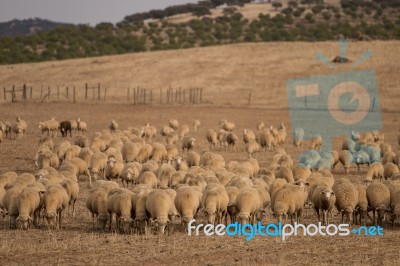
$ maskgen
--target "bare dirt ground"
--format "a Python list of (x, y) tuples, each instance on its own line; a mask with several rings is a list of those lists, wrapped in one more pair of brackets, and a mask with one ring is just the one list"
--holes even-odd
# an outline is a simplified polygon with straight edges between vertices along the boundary
[[(244, 237), (188, 236), (177, 225), (173, 226), (169, 235), (162, 236), (152, 235), (123, 235), (112, 233), (100, 233), (92, 229), (91, 217), (84, 203), (89, 190), (85, 181), (80, 184), (81, 191), (77, 204), (77, 217), (65, 216), (65, 222), (61, 230), (51, 231), (44, 228), (21, 231), (8, 229), (7, 219), (0, 219), (0, 260), (2, 265), (22, 264), (27, 265), (125, 265), (141, 264), (150, 265), (160, 264), (229, 265), (281, 264), (302, 265), (351, 264), (392, 265), (398, 263), (400, 238), (400, 228), (384, 225), (384, 237), (351, 236), (345, 237), (290, 237), (286, 242), (276, 237), (257, 237), (247, 242)], [(198, 139), (197, 152), (207, 148), (205, 133), (208, 128), (217, 128), (219, 120), (224, 118), (236, 121), (238, 135), (242, 138), (241, 129), (246, 128), (255, 129), (257, 121), (264, 121), (268, 125), (278, 125), (282, 120), (287, 126), (290, 133), (289, 113), (284, 109), (261, 109), (222, 107), (157, 107), (109, 104), (27, 104), (0, 104), (0, 119), (13, 121), (16, 115), (20, 115), (29, 122), (29, 127), (25, 137), (21, 141), (5, 140), (0, 155), (0, 174), (8, 170), (34, 173), (33, 157), (37, 147), (37, 141), (40, 135), (37, 125), (39, 121), (53, 117), (59, 120), (79, 117), (88, 123), (89, 129), (88, 136), (98, 130), (106, 129), (111, 119), (117, 119), (122, 129), (150, 122), (159, 128), (168, 122), (169, 118), (175, 117), (182, 123), (192, 124), (195, 118), (201, 120), (202, 126), (199, 131), (189, 133)], [(399, 112), (383, 113), (383, 123), (386, 139), (397, 151), (398, 147), (396, 140), (400, 126), (398, 118)], [(224, 156), (226, 161), (235, 160), (241, 161), (247, 158), (240, 140), (236, 152), (216, 150)], [(312, 210), (307, 208), (303, 222), (307, 224), (317, 222), (316, 218)], [(359, 175), (354, 168), (348, 177), (355, 182), (362, 180), (366, 171), (364, 167)], [(263, 152), (256, 155), (262, 167), (266, 166), (268, 160), (272, 154), (267, 152)], [(290, 140), (283, 146), (295, 159), (300, 152), (291, 145)], [(345, 177), (343, 168), (339, 165), (334, 172), (335, 177)], [(264, 223), (277, 222), (269, 214)], [(334, 148), (338, 149), (341, 142), (337, 138), (334, 143)], [(335, 217), (334, 222), (339, 224), (339, 217)], [(158, 134), (157, 140), (162, 140)]]

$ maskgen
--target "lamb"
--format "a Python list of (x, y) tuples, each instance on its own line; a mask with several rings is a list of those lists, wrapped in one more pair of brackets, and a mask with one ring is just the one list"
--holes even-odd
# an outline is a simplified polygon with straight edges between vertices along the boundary
[(237, 213), (238, 220), (242, 225), (250, 223), (254, 224), (255, 222), (255, 216), (258, 210), (260, 209), (261, 205), (258, 192), (256, 189), (252, 188), (243, 188), (237, 196), (236, 200), (236, 204), (238, 209), (238, 215)]
[(87, 126), (86, 122), (80, 120), (80, 118), (77, 118), (77, 128), (78, 132), (82, 132), (83, 133), (87, 132)]
[(121, 177), (123, 186), (127, 188), (130, 182), (133, 185), (138, 183), (139, 175), (139, 170), (137, 165), (138, 164), (134, 162), (132, 163), (126, 163), (122, 171)]
[(163, 159), (167, 156), (167, 151), (164, 145), (160, 143), (153, 143), (153, 147), (151, 153), (150, 158), (158, 163), (162, 163)]
[(10, 229), (16, 229), (16, 219), (18, 215), (18, 211), (17, 200), (18, 196), (20, 193), (25, 187), (25, 185), (21, 182), (14, 182), (12, 186), (8, 189), (6, 191), (4, 195), (2, 203), (3, 203), (3, 207), (6, 212), (9, 216), (9, 223)]
[(296, 128), (293, 133), (293, 145), (298, 148), (300, 148), (302, 145), (304, 137), (304, 129), (300, 128)]
[(71, 121), (61, 121), (59, 125), (59, 129), (61, 133), (62, 137), (67, 137), (69, 131), (70, 137), (72, 137), (72, 128)]
[[(355, 224), (360, 224), (365, 226), (366, 224), (366, 219), (367, 215), (370, 218), (368, 214), (368, 201), (365, 186), (360, 184), (356, 184), (354, 185), (358, 192), (358, 202), (354, 213), (354, 217), (353, 219), (355, 222)], [(360, 217), (358, 220), (358, 216)]]
[(73, 179), (67, 178), (68, 179), (64, 179), (60, 184), (65, 190), (67, 193), (69, 199), (68, 206), (68, 213), (70, 213), (69, 209), (72, 204), (72, 215), (74, 218), (75, 214), (75, 204), (78, 197), (79, 191), (79, 186), (77, 181)]
[(137, 161), (141, 163), (147, 162), (150, 158), (152, 151), (153, 147), (149, 144), (144, 144), (139, 151), (139, 153), (137, 157)]
[(108, 159), (107, 155), (101, 152), (96, 152), (91, 156), (88, 169), (89, 168), (91, 176), (96, 180), (100, 178), (100, 173), (103, 173), (104, 176), (105, 171), (104, 171), (106, 167)]
[(36, 228), (39, 224), (40, 213), (44, 191), (35, 186), (30, 186), (32, 187), (27, 187), (23, 189), (16, 199), (16, 203), (18, 211), (18, 217), (15, 219), (18, 224), (20, 229), (27, 230), (30, 226), (32, 221)]
[(75, 135), (74, 138), (74, 145), (76, 145), (82, 148), (89, 147), (89, 139), (85, 136), (78, 134), (80, 135)]
[(320, 211), (322, 211), (323, 217), (323, 225), (328, 225), (329, 223), (329, 215), (331, 212), (333, 207), (336, 200), (336, 198), (334, 193), (331, 188), (327, 188), (324, 186), (317, 186), (314, 190), (312, 197), (312, 202), (314, 206), (314, 208), (318, 216), (318, 221), (321, 221), (320, 215)]
[(400, 172), (398, 166), (393, 163), (389, 162), (384, 165), (384, 168), (383, 175), (386, 180), (399, 173)]
[(182, 125), (178, 132), (179, 138), (182, 140), (188, 133), (189, 135), (190, 130), (188, 125), (184, 124), (185, 125)]
[(194, 187), (185, 185), (177, 189), (177, 193), (175, 198), (174, 203), (178, 212), (181, 217), (181, 223), (186, 230), (188, 224), (191, 220), (195, 218), (200, 208), (199, 192), (201, 195), (201, 192)]
[[(385, 185), (380, 183), (372, 183), (367, 187), (366, 191), (368, 202), (368, 204), (373, 213), (373, 219), (374, 225), (379, 224), (377, 225), (382, 225), (382, 222), (386, 212), (390, 211), (390, 192), (389, 188)], [(376, 211), (378, 215), (377, 220), (375, 218), (375, 213)]]
[(160, 166), (158, 173), (158, 187), (162, 189), (164, 189), (168, 188), (168, 185), (170, 182), (172, 175), (176, 170), (171, 165), (167, 164), (162, 164), (164, 165)]
[(100, 187), (97, 187), (90, 190), (89, 195), (86, 201), (86, 207), (88, 208), (92, 215), (93, 223), (93, 229), (95, 226), (95, 218), (96, 216), (98, 226), (100, 230), (105, 230), (108, 219), (107, 198), (107, 192), (104, 188)]
[(351, 166), (351, 164), (353, 161), (353, 156), (351, 152), (347, 150), (343, 150), (339, 151), (339, 160), (340, 162), (343, 166), (345, 170), (346, 174), (348, 174)]
[(116, 120), (111, 120), (109, 127), (110, 130), (113, 134), (119, 127), (119, 126)]
[(238, 139), (237, 135), (233, 132), (229, 132), (226, 136), (226, 141), (228, 146), (227, 147), (228, 149), (231, 148), (231, 150), (235, 151), (235, 146)]
[(212, 152), (206, 151), (201, 155), (200, 162), (200, 166), (203, 167), (208, 167), (212, 169), (214, 168), (225, 167), (225, 162), (224, 158), (220, 155)]
[(124, 168), (124, 163), (121, 162), (116, 160), (117, 159), (113, 156), (109, 156), (107, 162), (107, 164), (105, 168), (105, 177), (107, 180), (116, 179), (118, 180), (121, 176), (122, 172)]
[(283, 217), (289, 214), (291, 218), (291, 222), (293, 225), (293, 218), (295, 217), (296, 222), (300, 224), (300, 220), (304, 208), (304, 204), (307, 198), (307, 194), (304, 187), (302, 186), (292, 184), (288, 184), (281, 189), (276, 195), (274, 204), (273, 209), (274, 214), (277, 218), (278, 222), (281, 222)]
[(193, 125), (193, 130), (196, 131), (200, 128), (201, 124), (200, 120), (196, 119), (195, 118)]
[(43, 196), (44, 208), (44, 216), (46, 219), (49, 228), (56, 228), (60, 229), (62, 225), (62, 214), (63, 210), (67, 207), (69, 202), (69, 198), (67, 193), (65, 189), (60, 185), (51, 185), (47, 187), (47, 188)]
[(253, 131), (252, 130), (244, 129), (243, 132), (243, 140), (245, 144), (249, 143), (249, 142), (257, 140), (256, 139), (256, 137)]
[(144, 184), (151, 188), (156, 188), (158, 183), (158, 180), (155, 174), (151, 171), (146, 171), (142, 173), (139, 178), (139, 182), (140, 184)]
[(171, 144), (170, 144), (165, 147), (167, 153), (165, 158), (164, 159), (168, 164), (172, 164), (173, 161), (175, 161), (179, 154), (179, 152), (176, 146)]
[(215, 146), (218, 142), (218, 136), (217, 131), (216, 133), (213, 129), (209, 129), (206, 134), (206, 138), (209, 144), (210, 149), (215, 149)]
[(133, 192), (124, 191), (117, 189), (118, 190), (116, 193), (110, 192), (107, 199), (107, 208), (109, 215), (110, 219), (109, 226), (109, 231), (111, 231), (112, 224), (112, 220), (115, 213), (116, 219), (116, 232), (120, 231), (126, 234), (130, 232), (130, 225), (133, 220), (131, 214), (133, 208), (132, 203), (132, 196)]
[(207, 186), (204, 192), (202, 200), (202, 206), (205, 210), (205, 214), (207, 218), (208, 223), (216, 225), (222, 223), (224, 217), (225, 219), (225, 224), (227, 224), (227, 217), (226, 219), (227, 212), (227, 208), (229, 201), (229, 197), (226, 191), (224, 186), (217, 184), (213, 184)]
[(384, 177), (384, 168), (381, 162), (376, 162), (372, 164), (368, 167), (366, 178), (365, 177), (364, 182), (368, 182), (366, 183), (372, 182), (376, 179), (379, 178), (380, 182), (382, 182), (382, 178)]
[(336, 185), (336, 183), (332, 188), (335, 194), (336, 198), (335, 206), (342, 215), (342, 218), (341, 223), (344, 223), (344, 215), (346, 218), (348, 223), (350, 223), (350, 218), (354, 211), (357, 205), (358, 201), (358, 192), (354, 185), (349, 182), (342, 182)]
[(191, 137), (184, 137), (182, 140), (182, 149), (184, 153), (186, 149), (187, 151), (188, 152), (189, 152), (194, 149), (195, 145), (195, 140), (196, 142), (195, 138)]
[(170, 223), (170, 217), (173, 213), (174, 203), (165, 191), (156, 189), (150, 192), (147, 197), (146, 204), (146, 210), (150, 215), (150, 219), (156, 223), (156, 227), (158, 228), (158, 232), (160, 235), (164, 234), (165, 229), (168, 223)]
[(179, 123), (177, 119), (176, 119), (170, 119), (169, 122), (169, 126), (176, 131), (177, 129), (178, 131)]

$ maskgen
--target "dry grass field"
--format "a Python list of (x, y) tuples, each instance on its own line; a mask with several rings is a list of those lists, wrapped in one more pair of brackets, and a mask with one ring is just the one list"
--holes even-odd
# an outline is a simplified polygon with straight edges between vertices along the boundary
[[(142, 125), (148, 121), (159, 129), (175, 116), (182, 124), (192, 124), (194, 119), (201, 119), (202, 125), (199, 131), (189, 133), (199, 141), (195, 151), (200, 152), (208, 147), (205, 137), (206, 130), (212, 128), (217, 129), (219, 119), (235, 120), (240, 140), (236, 152), (217, 149), (227, 162), (233, 160), (242, 161), (247, 158), (242, 140), (242, 128), (254, 129), (258, 121), (264, 121), (268, 125), (278, 126), (283, 121), (291, 132), (285, 87), (286, 79), (314, 75), (334, 73), (348, 69), (330, 69), (315, 59), (315, 53), (319, 50), (331, 58), (339, 54), (337, 42), (321, 43), (287, 43), (245, 44), (175, 51), (159, 52), (22, 65), (0, 66), (0, 86), (26, 83), (33, 86), (48, 85), (72, 85), (81, 86), (86, 82), (101, 83), (110, 88), (116, 99), (121, 95), (125, 95), (127, 86), (143, 86), (148, 88), (201, 86), (207, 90), (206, 99), (210, 104), (199, 106), (138, 106), (122, 103), (101, 104), (97, 103), (0, 103), (0, 120), (12, 121), (20, 114), (29, 124), (28, 131), (21, 141), (5, 139), (0, 155), (0, 172), (13, 171), (19, 173), (35, 171), (33, 161), (40, 133), (37, 126), (40, 121), (54, 117), (59, 120), (80, 118), (88, 123), (90, 137), (94, 132), (107, 128), (111, 119), (117, 119), (121, 128)], [(102, 233), (92, 229), (91, 215), (84, 205), (89, 189), (85, 180), (80, 179), (80, 190), (76, 217), (66, 216), (62, 230), (53, 231), (43, 228), (24, 231), (9, 229), (7, 219), (0, 218), (0, 259), (3, 265), (31, 264), (50, 265), (135, 265), (178, 264), (201, 265), (248, 265), (269, 264), (312, 265), (343, 264), (391, 265), (398, 264), (400, 237), (400, 227), (384, 225), (384, 237), (349, 236), (345, 237), (290, 237), (286, 242), (278, 238), (258, 236), (247, 242), (244, 237), (189, 237), (177, 224), (171, 225), (169, 235), (124, 235), (113, 233)], [(370, 47), (374, 56), (362, 64), (360, 69), (375, 69), (378, 77), (383, 126), (387, 142), (397, 151), (399, 147), (397, 141), (400, 126), (399, 115), (400, 89), (398, 41), (386, 42), (371, 42), (349, 43), (347, 56), (354, 60)], [(335, 178), (348, 177), (354, 182), (361, 182), (366, 174), (365, 166), (359, 174), (354, 167), (347, 176), (340, 164), (334, 171)], [(261, 167), (265, 167), (274, 153), (262, 152), (255, 155)], [(296, 160), (300, 151), (294, 148), (289, 139), (284, 145), (285, 150)], [(303, 222), (307, 224), (317, 222), (312, 209), (306, 209)], [(335, 149), (339, 149), (342, 141), (338, 137), (333, 144)], [(251, 106), (246, 106), (249, 91), (253, 98)], [(276, 222), (269, 213), (264, 223)], [(339, 215), (333, 221), (339, 224)], [(163, 141), (159, 133), (156, 140)]]

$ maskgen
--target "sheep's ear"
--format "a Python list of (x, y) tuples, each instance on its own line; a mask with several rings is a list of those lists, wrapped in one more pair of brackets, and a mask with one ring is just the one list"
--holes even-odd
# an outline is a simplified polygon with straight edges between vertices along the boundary
[(307, 186), (311, 185), (307, 182), (303, 185)]
[(331, 195), (335, 195), (335, 194), (332, 190)]

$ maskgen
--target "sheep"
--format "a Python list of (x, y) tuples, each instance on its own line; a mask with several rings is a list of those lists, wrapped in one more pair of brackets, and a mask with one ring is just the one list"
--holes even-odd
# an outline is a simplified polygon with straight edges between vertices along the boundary
[(88, 208), (92, 215), (93, 223), (93, 229), (95, 226), (95, 218), (96, 216), (98, 226), (100, 230), (105, 230), (108, 219), (107, 198), (107, 192), (104, 188), (100, 187), (97, 187), (90, 190), (88, 198), (86, 200), (86, 207)]
[(386, 180), (399, 173), (399, 168), (396, 164), (389, 162), (384, 165), (384, 168), (383, 175)]
[(171, 133), (175, 133), (174, 129), (172, 127), (168, 126), (163, 126), (161, 130), (160, 129), (160, 134), (165, 137)]
[(388, 220), (392, 222), (392, 225), (394, 225), (396, 221), (400, 216), (400, 204), (399, 200), (400, 192), (400, 188), (399, 183), (393, 183), (389, 185), (390, 193), (390, 200), (391, 198), (390, 205), (391, 212)]
[(212, 152), (206, 151), (201, 155), (200, 162), (200, 166), (203, 167), (208, 167), (212, 169), (213, 168), (225, 167), (225, 162), (224, 158), (220, 155)]
[(225, 148), (227, 145), (226, 137), (227, 137), (228, 132), (223, 129), (220, 129), (217, 134), (217, 138), (220, 144), (221, 149), (222, 148)]
[(72, 215), (74, 218), (75, 214), (75, 204), (78, 197), (79, 191), (79, 186), (77, 181), (73, 179), (67, 178), (68, 179), (64, 179), (60, 184), (66, 191), (69, 199), (68, 206), (68, 213), (70, 213), (69, 209), (72, 204)]
[(14, 182), (12, 186), (8, 189), (6, 190), (2, 201), (3, 207), (6, 212), (9, 216), (9, 225), (10, 229), (16, 229), (16, 219), (18, 215), (18, 211), (17, 200), (18, 196), (20, 193), (25, 187), (25, 185), (21, 182)]
[(384, 177), (384, 168), (381, 162), (375, 162), (370, 165), (367, 171), (367, 174), (364, 180), (366, 183), (372, 182), (376, 179), (379, 178), (380, 182), (382, 182), (382, 178)]
[(194, 149), (196, 140), (194, 139), (196, 138), (190, 137), (184, 137), (182, 140), (182, 149), (184, 153), (186, 149), (187, 151), (188, 152), (189, 152)]
[(60, 123), (57, 121), (53, 119), (51, 120), (47, 120), (39, 123), (38, 127), (41, 130), (42, 136), (47, 133), (47, 136), (57, 136), (57, 132), (60, 128)]
[(186, 160), (188, 167), (199, 166), (200, 164), (200, 158), (201, 158), (199, 154), (198, 153), (194, 151), (189, 151)]
[(73, 158), (78, 157), (79, 154), (81, 150), (81, 147), (80, 147), (76, 145), (73, 145), (68, 148), (67, 149), (64, 156), (64, 160), (69, 160)]
[(143, 128), (143, 132), (142, 137), (149, 141), (150, 139), (151, 141), (155, 138), (157, 131), (156, 127), (153, 126), (149, 124), (146, 124)]
[(217, 224), (222, 223), (224, 217), (225, 219), (225, 224), (227, 224), (226, 216), (227, 214), (227, 208), (229, 201), (229, 197), (226, 191), (224, 186), (217, 184), (213, 184), (207, 186), (204, 192), (202, 200), (202, 206), (204, 210), (208, 223), (216, 225)]
[(24, 132), (22, 126), (17, 122), (15, 122), (11, 124), (11, 130), (14, 134), (14, 139), (19, 140), (17, 139), (21, 139), (24, 135)]
[(318, 216), (318, 221), (320, 222), (321, 221), (320, 214), (320, 210), (322, 211), (323, 217), (323, 225), (328, 225), (329, 223), (329, 213), (331, 213), (333, 207), (336, 200), (336, 198), (334, 193), (331, 188), (328, 188), (324, 186), (318, 186), (314, 189), (312, 197), (312, 202), (314, 206), (314, 208)]
[(305, 201), (307, 196), (303, 187), (297, 186), (299, 185), (288, 184), (281, 189), (276, 195), (273, 207), (274, 214), (277, 218), (278, 222), (281, 222), (283, 217), (289, 214), (291, 218), (291, 222), (293, 225), (293, 217), (295, 217), (297, 223), (300, 223), (300, 218), (302, 215), (303, 210)]
[(52, 153), (52, 152), (48, 150), (42, 149), (43, 150), (39, 151), (36, 163), (35, 163), (38, 168), (41, 169), (48, 167), (58, 168), (59, 166), (59, 159), (57, 155), (58, 154)]
[(228, 131), (233, 131), (235, 128), (236, 127), (234, 122), (233, 121), (221, 120), (219, 123), (220, 128), (225, 130)]
[(32, 187), (27, 187), (22, 190), (16, 199), (16, 203), (18, 211), (18, 216), (16, 220), (20, 229), (27, 230), (30, 226), (32, 221), (35, 227), (39, 226), (39, 219), (42, 202), (42, 198), (45, 191), (40, 189), (35, 186), (30, 186)]
[(99, 179), (100, 175), (98, 174), (103, 173), (104, 178), (106, 165), (107, 165), (108, 158), (107, 155), (101, 152), (96, 152), (91, 156), (88, 168), (89, 168), (91, 176), (96, 180)]
[(226, 136), (226, 140), (228, 147), (227, 145), (227, 149), (231, 148), (231, 150), (235, 151), (235, 146), (238, 139), (237, 135), (233, 132), (228, 132), (228, 134)]
[(294, 183), (294, 180), (293, 173), (290, 168), (284, 166), (280, 166), (275, 173), (275, 178), (280, 178), (284, 179), (289, 183)]
[(16, 180), (18, 176), (15, 172), (9, 171), (0, 175), (0, 187), (3, 188), (10, 185)]
[(260, 147), (259, 143), (254, 140), (253, 140), (246, 143), (245, 148), (246, 153), (247, 153), (249, 158), (253, 158), (254, 154), (260, 150)]
[(175, 160), (175, 169), (178, 171), (186, 171), (190, 168), (189, 167), (187, 163), (182, 157), (178, 156)]
[(353, 161), (353, 156), (351, 152), (347, 150), (343, 150), (339, 151), (339, 160), (340, 162), (343, 166), (345, 170), (346, 174), (348, 174), (351, 166), (351, 164)]
[(200, 199), (199, 199), (201, 192), (194, 187), (185, 185), (177, 189), (177, 193), (174, 202), (176, 208), (178, 212), (181, 217), (181, 222), (184, 228), (186, 229), (189, 222), (196, 217), (201, 205)]
[(193, 130), (196, 131), (200, 128), (201, 124), (200, 120), (196, 119), (195, 118), (193, 125)]
[(350, 139), (346, 139), (342, 144), (342, 150), (347, 150), (351, 152), (352, 154), (356, 152), (356, 144), (354, 140)]
[(61, 121), (59, 125), (59, 129), (61, 133), (62, 137), (67, 137), (69, 131), (70, 137), (72, 137), (72, 128), (71, 121)]
[(93, 184), (93, 188), (95, 188), (99, 187), (104, 189), (105, 191), (106, 189), (107, 194), (113, 190), (120, 187), (119, 186), (118, 183), (117, 183), (113, 181), (102, 180), (98, 180)]
[(265, 217), (266, 212), (265, 209), (270, 203), (271, 198), (265, 186), (266, 185), (264, 181), (260, 179), (256, 179), (254, 183), (255, 185), (252, 187), (254, 188), (258, 191), (260, 202), (260, 209), (257, 211), (256, 216), (257, 221), (260, 221), (261, 223), (262, 218)]
[(62, 211), (68, 206), (69, 202), (69, 198), (67, 193), (65, 189), (60, 185), (49, 185), (43, 195), (44, 211), (44, 216), (46, 219), (49, 228), (53, 228), (60, 229), (62, 225)]
[[(365, 226), (366, 224), (366, 218), (368, 215), (368, 201), (366, 192), (366, 188), (364, 185), (360, 184), (356, 184), (354, 185), (358, 192), (358, 202), (354, 213), (354, 217), (353, 219), (355, 222), (355, 224), (360, 224)], [(359, 220), (358, 216), (360, 216)]]
[(141, 163), (147, 162), (149, 160), (152, 153), (153, 148), (152, 145), (148, 144), (144, 144), (139, 151), (137, 158), (137, 161)]
[(317, 150), (321, 150), (322, 146), (322, 137), (320, 135), (316, 135), (311, 138), (310, 149)]
[(296, 181), (300, 179), (305, 180), (311, 175), (311, 171), (310, 168), (305, 167), (304, 165), (298, 164), (292, 169), (293, 175), (294, 180)]
[(119, 126), (116, 120), (111, 120), (109, 127), (110, 130), (113, 134), (119, 127)]
[(170, 223), (170, 217), (172, 214), (174, 203), (165, 191), (156, 189), (150, 192), (147, 197), (146, 204), (146, 209), (150, 215), (150, 219), (156, 223), (156, 227), (158, 228), (158, 232), (160, 235), (164, 234), (164, 231), (168, 223)]
[(342, 182), (338, 184), (333, 186), (332, 188), (335, 194), (336, 198), (336, 200), (335, 205), (337, 209), (342, 215), (341, 223), (344, 223), (344, 217), (346, 217), (348, 223), (352, 222), (351, 221), (350, 218), (354, 211), (357, 205), (358, 201), (358, 192), (354, 185), (349, 182)]
[(240, 192), (240, 191), (237, 187), (231, 186), (227, 186), (229, 187), (225, 187), (227, 194), (228, 194), (229, 200), (227, 208), (227, 214), (229, 214), (230, 219), (231, 223), (235, 223), (236, 221), (236, 217), (239, 211), (238, 210), (237, 204), (236, 201), (237, 197)]
[[(64, 161), (63, 164), (66, 163), (70, 163), (74, 165), (77, 169), (78, 170), (77, 175), (77, 176), (82, 175), (84, 175), (89, 178), (89, 182), (91, 185), (91, 177), (90, 172), (88, 166), (85, 161), (77, 157)], [(60, 168), (61, 170), (61, 167)]]
[(394, 159), (396, 156), (396, 154), (394, 152), (390, 151), (386, 152), (383, 156), (382, 160), (382, 164), (387, 164), (385, 163), (390, 162), (394, 163)]
[(243, 140), (245, 144), (249, 143), (249, 142), (257, 140), (256, 139), (256, 137), (253, 131), (252, 130), (244, 129), (243, 132)]
[(107, 162), (105, 169), (105, 177), (107, 180), (116, 179), (118, 180), (121, 176), (122, 172), (124, 168), (124, 163), (120, 162), (122, 161), (117, 161), (115, 157), (113, 156), (109, 156)]
[(158, 180), (155, 174), (151, 171), (146, 171), (142, 173), (139, 178), (139, 182), (140, 184), (144, 184), (151, 188), (156, 188), (157, 186)]
[(125, 164), (121, 174), (122, 183), (124, 187), (128, 187), (129, 183), (130, 183), (133, 185), (138, 183), (139, 175), (139, 170), (137, 166), (137, 163), (133, 162), (134, 163), (129, 163)]
[(141, 168), (140, 174), (146, 171), (150, 171), (154, 173), (156, 173), (156, 172), (159, 167), (157, 163), (155, 161), (151, 160), (149, 161), (148, 161), (142, 165), (142, 170)]
[(71, 146), (71, 143), (68, 141), (63, 141), (57, 144), (54, 150), (54, 151), (58, 156), (60, 161), (62, 161), (65, 157), (65, 153), (67, 149)]
[(47, 148), (52, 151), (54, 148), (54, 143), (52, 138), (48, 136), (41, 136), (38, 142), (38, 145), (39, 149), (43, 148)]
[(259, 197), (258, 191), (256, 189), (252, 188), (245, 188), (241, 190), (237, 196), (236, 200), (236, 204), (238, 209), (238, 213), (237, 216), (238, 220), (242, 225), (250, 223), (254, 224), (255, 222), (255, 216), (257, 212), (260, 208), (261, 204)]
[(169, 121), (169, 125), (172, 129), (176, 131), (177, 129), (178, 131), (179, 123), (177, 119), (170, 119)]
[(175, 161), (179, 154), (179, 152), (176, 146), (172, 144), (170, 144), (165, 147), (167, 153), (164, 159), (168, 164), (172, 164), (173, 161)]
[(357, 172), (361, 171), (360, 170), (360, 165), (364, 165), (365, 164), (369, 165), (370, 163), (370, 159), (368, 154), (363, 150), (359, 150), (352, 156), (354, 157), (353, 159), (357, 166)]
[(171, 132), (169, 133), (165, 136), (165, 140), (166, 144), (175, 145), (178, 141), (178, 136), (175, 132)]
[(77, 128), (78, 132), (82, 132), (83, 133), (87, 132), (87, 123), (83, 121), (82, 122), (78, 116), (77, 121)]
[(272, 151), (275, 150), (276, 142), (273, 135), (271, 134), (270, 130), (265, 128), (266, 129), (259, 130), (256, 134), (256, 140), (264, 150)]
[(117, 189), (110, 192), (107, 198), (107, 208), (109, 215), (109, 231), (111, 231), (112, 224), (112, 220), (115, 213), (116, 219), (116, 232), (120, 231), (126, 234), (130, 232), (130, 225), (133, 220), (132, 219), (131, 214), (133, 206), (132, 205), (132, 196), (133, 192), (128, 192)]
[(75, 135), (74, 138), (74, 142), (73, 140), (74, 145), (76, 145), (82, 148), (89, 147), (89, 139), (85, 136), (78, 134), (80, 135)]
[(213, 129), (209, 129), (206, 134), (206, 138), (209, 144), (209, 148), (211, 149), (215, 149), (215, 146), (218, 142), (218, 136), (217, 131), (216, 133)]
[(88, 166), (90, 163), (91, 158), (94, 153), (90, 148), (86, 147), (84, 148), (82, 148), (79, 153), (77, 157), (83, 160), (87, 163)]
[[(382, 222), (386, 212), (390, 211), (390, 192), (389, 188), (385, 185), (380, 183), (372, 183), (367, 187), (366, 191), (368, 202), (368, 204), (373, 213), (373, 221), (374, 225), (379, 224), (377, 225), (382, 225)], [(378, 215), (377, 220), (375, 218), (375, 213), (376, 211)]]
[(181, 140), (188, 134), (189, 134), (190, 130), (188, 125), (185, 124), (183, 125), (179, 128), (178, 135)]
[(158, 176), (157, 174), (158, 182), (158, 187), (162, 189), (164, 189), (168, 188), (168, 185), (170, 182), (172, 175), (176, 170), (171, 165), (167, 164), (163, 164), (158, 170)]
[(304, 137), (304, 129), (300, 128), (295, 128), (293, 132), (293, 145), (298, 148), (300, 148), (302, 145)]
[(153, 147), (151, 152), (150, 159), (155, 161), (158, 163), (162, 163), (162, 162), (167, 155), (167, 151), (164, 145), (160, 143), (153, 143), (152, 147)]
[(257, 130), (261, 130), (265, 128), (265, 123), (261, 121), (259, 123), (258, 121), (256, 126)]

